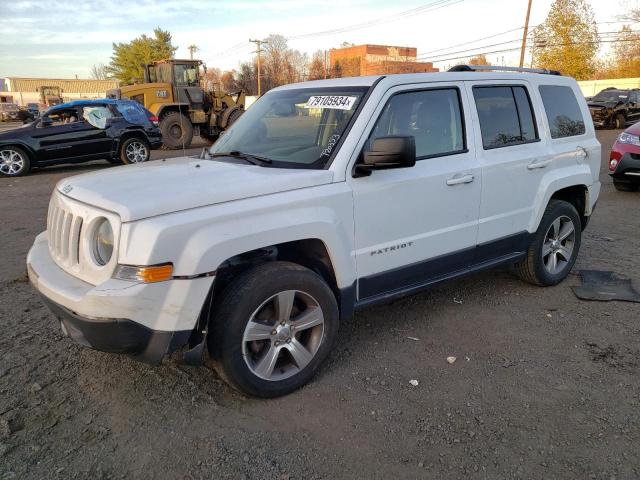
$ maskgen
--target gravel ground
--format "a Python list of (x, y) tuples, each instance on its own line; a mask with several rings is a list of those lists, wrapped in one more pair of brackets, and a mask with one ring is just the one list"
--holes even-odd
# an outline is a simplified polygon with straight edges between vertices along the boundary
[[(81, 172), (110, 167), (96, 161), (86, 166), (50, 169), (19, 179), (0, 179), (2, 199), (0, 298), (0, 479), (101, 479), (114, 478), (239, 479), (390, 478), (476, 479), (634, 479), (640, 477), (640, 304), (618, 302), (604, 303), (579, 301), (569, 287), (580, 283), (575, 274), (555, 288), (537, 288), (518, 281), (504, 269), (461, 280), (394, 303), (364, 311), (342, 326), (338, 347), (313, 383), (281, 400), (251, 400), (232, 391), (206, 368), (185, 367), (169, 361), (156, 368), (122, 357), (84, 349), (63, 337), (57, 324), (24, 278), (24, 259), (35, 235), (44, 229), (48, 198), (56, 180)], [(582, 249), (574, 272), (584, 268), (609, 269), (633, 279), (640, 289), (640, 195), (616, 192), (602, 165), (603, 188), (595, 215), (584, 235)], [(617, 131), (600, 131), (604, 162)], [(453, 365), (445, 361), (448, 356), (458, 357)]]

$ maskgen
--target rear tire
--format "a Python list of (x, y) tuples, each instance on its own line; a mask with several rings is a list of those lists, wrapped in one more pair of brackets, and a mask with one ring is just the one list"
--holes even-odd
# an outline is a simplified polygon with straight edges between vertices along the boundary
[(301, 387), (311, 379), (334, 346), (339, 328), (339, 319), (336, 299), (331, 289), (319, 275), (308, 269), (292, 263), (282, 262), (270, 262), (255, 267), (241, 274), (226, 287), (214, 305), (211, 328), (208, 338), (208, 346), (216, 369), (220, 371), (222, 377), (238, 390), (248, 395), (269, 398), (287, 394)]
[(228, 118), (227, 123), (225, 128), (229, 128), (237, 119), (241, 117), (244, 112), (244, 110), (236, 109), (231, 112), (231, 113)]
[(639, 185), (637, 184), (630, 183), (624, 182), (619, 182), (614, 180), (613, 183), (616, 190), (624, 192), (634, 192), (638, 190)]
[(573, 205), (563, 200), (551, 200), (546, 209), (539, 226), (531, 241), (526, 258), (515, 264), (515, 271), (520, 278), (529, 283), (541, 286), (551, 286), (559, 283), (566, 278), (575, 263), (581, 243), (581, 222), (578, 213)]
[(150, 147), (147, 141), (137, 137), (132, 137), (127, 139), (120, 145), (119, 157), (120, 161), (124, 164), (142, 163), (148, 161), (150, 157)]
[(22, 148), (11, 146), (6, 147), (0, 147), (0, 176), (18, 177), (27, 174), (31, 168), (29, 155)]
[(163, 144), (166, 148), (173, 149), (183, 148), (188, 148), (192, 142), (193, 134), (193, 127), (189, 119), (183, 114), (179, 112), (170, 112), (162, 117), (160, 121), (159, 127), (161, 131)]

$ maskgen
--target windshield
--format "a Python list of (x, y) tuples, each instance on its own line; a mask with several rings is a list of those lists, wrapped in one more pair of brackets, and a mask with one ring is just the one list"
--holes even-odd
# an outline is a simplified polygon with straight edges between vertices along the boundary
[(19, 109), (18, 105), (16, 104), (0, 104), (0, 109), (2, 109), (4, 111), (11, 112), (18, 111)]
[(605, 91), (602, 91), (592, 98), (592, 101), (603, 102), (616, 101), (623, 101), (628, 98), (627, 92), (615, 90), (609, 90)]
[(273, 161), (273, 166), (300, 168), (323, 168), (328, 160), (367, 91), (369, 87), (326, 87), (285, 90), (269, 92), (252, 105), (219, 139), (210, 149), (211, 154), (235, 152), (258, 156)]

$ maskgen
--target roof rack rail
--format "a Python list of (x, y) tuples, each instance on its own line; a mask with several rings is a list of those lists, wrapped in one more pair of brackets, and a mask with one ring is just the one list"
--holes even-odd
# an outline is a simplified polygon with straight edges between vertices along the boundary
[(467, 65), (461, 64), (453, 67), (448, 70), (450, 72), (460, 72), (483, 71), (507, 71), (516, 72), (533, 73), (555, 75), (561, 75), (560, 71), (554, 70), (518, 67), (501, 66), (479, 65)]

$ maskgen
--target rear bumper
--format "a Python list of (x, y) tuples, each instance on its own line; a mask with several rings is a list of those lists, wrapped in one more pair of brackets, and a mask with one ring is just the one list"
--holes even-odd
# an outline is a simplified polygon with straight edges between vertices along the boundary
[(150, 148), (154, 150), (162, 147), (162, 138), (160, 137), (151, 137), (150, 139), (149, 137), (150, 144)]
[(626, 152), (621, 157), (615, 171), (608, 174), (617, 181), (628, 183), (640, 183), (640, 155)]
[(60, 322), (64, 334), (83, 346), (106, 352), (132, 355), (135, 359), (146, 363), (157, 364), (161, 362), (164, 356), (187, 344), (191, 334), (191, 330), (169, 332), (152, 330), (142, 325), (128, 319), (98, 318), (88, 318), (78, 315), (44, 296), (41, 296), (44, 302)]

